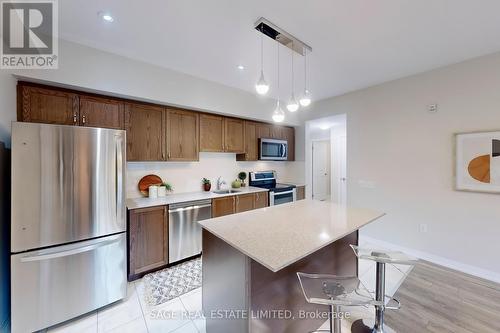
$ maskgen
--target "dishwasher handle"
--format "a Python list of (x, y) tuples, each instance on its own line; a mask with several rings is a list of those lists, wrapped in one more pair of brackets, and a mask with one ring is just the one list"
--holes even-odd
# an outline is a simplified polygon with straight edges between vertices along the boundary
[(199, 209), (211, 207), (213, 205), (209, 204), (204, 204), (206, 205), (198, 205), (183, 207), (176, 208), (174, 209), (169, 209), (168, 212), (171, 213), (179, 212), (184, 211), (195, 209)]

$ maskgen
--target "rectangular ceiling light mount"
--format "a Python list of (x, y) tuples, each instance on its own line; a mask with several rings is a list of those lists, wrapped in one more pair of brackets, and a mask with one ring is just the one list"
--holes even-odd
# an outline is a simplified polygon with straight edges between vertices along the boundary
[(300, 40), (274, 24), (266, 19), (262, 17), (255, 22), (255, 29), (274, 40), (293, 50), (294, 51), (303, 56), (308, 52), (312, 52), (312, 48)]

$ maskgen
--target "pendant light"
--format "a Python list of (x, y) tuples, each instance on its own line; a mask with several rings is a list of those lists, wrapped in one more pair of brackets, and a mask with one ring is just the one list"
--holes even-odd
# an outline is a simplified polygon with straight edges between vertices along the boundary
[(287, 105), (287, 110), (291, 112), (296, 112), (299, 108), (299, 104), (298, 104), (294, 94), (294, 58), (293, 43), (292, 41), (291, 56), (291, 63), (292, 69), (291, 67), (292, 83), (292, 87), (291, 96), (289, 101)]
[(307, 49), (304, 54), (304, 91), (303, 95), (300, 99), (299, 102), (301, 106), (306, 107), (310, 105), (311, 103), (311, 96), (310, 92), (307, 88), (307, 64), (306, 60), (307, 54)]
[(280, 43), (277, 43), (277, 53), (278, 57), (277, 68), (277, 89), (278, 95), (276, 107), (273, 113), (272, 118), (274, 122), (283, 122), (285, 118), (285, 114), (280, 105), (280, 68), (279, 63), (280, 65), (280, 60), (279, 53)]
[(269, 86), (267, 82), (266, 82), (264, 78), (263, 67), (263, 36), (262, 27), (261, 30), (261, 70), (259, 79), (255, 86), (256, 92), (260, 95), (266, 95), (269, 90)]

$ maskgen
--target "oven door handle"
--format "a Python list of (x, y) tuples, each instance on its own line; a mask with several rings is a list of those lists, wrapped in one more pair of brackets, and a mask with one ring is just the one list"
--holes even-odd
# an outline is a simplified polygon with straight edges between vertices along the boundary
[(272, 192), (271, 195), (274, 196), (287, 194), (294, 193), (295, 189), (293, 189), (293, 190), (281, 192)]

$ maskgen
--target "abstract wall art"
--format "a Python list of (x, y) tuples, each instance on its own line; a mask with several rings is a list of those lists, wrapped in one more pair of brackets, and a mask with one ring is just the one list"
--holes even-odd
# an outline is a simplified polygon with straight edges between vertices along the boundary
[(496, 132), (483, 132), (456, 134), (456, 190), (496, 193), (500, 193), (500, 131)]

